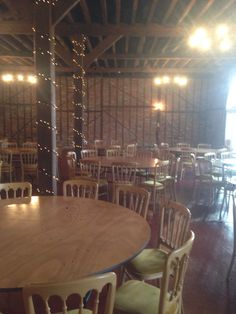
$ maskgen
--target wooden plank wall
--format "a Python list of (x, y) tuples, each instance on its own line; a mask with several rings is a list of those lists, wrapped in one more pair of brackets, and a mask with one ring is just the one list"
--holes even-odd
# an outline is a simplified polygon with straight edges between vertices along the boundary
[[(152, 146), (155, 140), (156, 119), (157, 115), (152, 105), (156, 101), (164, 102), (165, 110), (161, 112), (160, 131), (160, 141), (167, 142), (172, 146), (179, 142), (187, 142), (194, 146), (201, 142), (210, 143), (215, 147), (221, 147), (224, 143), (225, 115), (225, 108), (228, 89), (228, 85), (217, 78), (212, 77), (202, 79), (198, 78), (190, 79), (187, 87), (178, 87), (174, 85), (154, 86), (152, 78), (94, 77), (87, 77), (86, 82), (86, 94), (84, 100), (84, 131), (85, 137), (89, 144), (93, 143), (95, 139), (103, 139), (109, 144), (112, 139), (116, 139), (123, 145), (130, 143), (137, 142), (139, 146)], [(20, 143), (26, 140), (35, 140), (36, 132), (35, 87), (19, 84), (12, 85), (1, 83), (0, 88), (0, 137), (16, 140)], [(72, 77), (57, 77), (58, 86), (57, 91), (57, 141), (59, 146), (71, 146), (73, 141), (73, 94)]]

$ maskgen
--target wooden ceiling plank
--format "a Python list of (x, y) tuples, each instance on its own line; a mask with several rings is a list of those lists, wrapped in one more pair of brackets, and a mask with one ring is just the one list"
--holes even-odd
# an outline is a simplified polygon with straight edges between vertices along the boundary
[(134, 24), (136, 20), (136, 16), (138, 7), (138, 0), (134, 0), (133, 3), (132, 9), (131, 20), (131, 24)]
[(1, 49), (0, 54), (0, 55), (3, 59), (4, 57), (13, 59), (14, 58), (33, 58), (33, 53), (28, 51), (14, 51), (14, 52), (12, 51), (8, 52), (10, 51), (5, 51)]
[(107, 7), (106, 0), (100, 0), (101, 12), (103, 23), (103, 24), (107, 24), (108, 22), (107, 11)]
[(178, 1), (179, 0), (172, 0), (170, 5), (169, 5), (167, 10), (162, 20), (162, 22), (163, 24), (167, 22), (167, 21), (171, 15)]
[(106, 38), (93, 49), (93, 51), (86, 55), (84, 59), (84, 63), (87, 68), (91, 65), (91, 63), (109, 48), (123, 36), (120, 35), (111, 35)]
[(66, 15), (81, 1), (79, 0), (68, 0), (66, 1), (61, 1), (57, 2), (55, 6), (53, 7), (52, 16), (52, 25), (55, 26), (60, 22), (61, 22)]
[(116, 8), (116, 16), (115, 21), (116, 19), (116, 24), (119, 24), (120, 22), (121, 7), (121, 3), (120, 0), (116, 0), (116, 4), (115, 2)]
[(29, 43), (24, 40), (21, 35), (17, 36), (13, 35), (12, 37), (17, 41), (19, 41), (23, 47), (31, 51), (32, 51), (33, 47), (33, 46), (29, 44)]
[(154, 15), (157, 4), (159, 0), (152, 0), (151, 4), (149, 8), (149, 12), (147, 16), (146, 23), (150, 23)]
[(191, 0), (188, 5), (186, 5), (185, 9), (182, 14), (178, 21), (178, 24), (182, 23), (185, 18), (191, 10), (195, 4), (196, 2), (196, 0)]
[(13, 16), (20, 18), (24, 18), (30, 20), (32, 19), (33, 5), (33, 1), (27, 0), (2, 0), (11, 12)]
[(76, 33), (81, 33), (92, 36), (107, 36), (111, 35), (142, 36), (167, 37), (180, 37), (185, 35), (185, 29), (180, 26), (175, 27), (173, 26), (165, 26), (154, 23), (151, 23), (146, 25), (140, 24), (142, 23), (136, 24), (118, 24), (120, 25), (111, 24), (103, 25), (94, 23), (90, 24), (80, 23), (68, 24), (64, 23), (60, 23), (56, 29), (56, 34), (63, 36), (67, 36), (72, 35)]
[(198, 14), (196, 18), (196, 19), (200, 19), (209, 9), (211, 7), (215, 0), (208, 0), (206, 4)]
[(87, 2), (85, 0), (81, 0), (79, 4), (82, 10), (86, 23), (90, 23), (92, 22), (88, 6), (87, 7)]

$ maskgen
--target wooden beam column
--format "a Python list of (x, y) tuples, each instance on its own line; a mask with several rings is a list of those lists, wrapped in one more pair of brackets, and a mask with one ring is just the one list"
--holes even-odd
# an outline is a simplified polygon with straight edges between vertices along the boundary
[(39, 188), (39, 192), (42, 194), (57, 194), (57, 164), (56, 141), (56, 104), (55, 89), (56, 85), (55, 81), (54, 34), (54, 29), (52, 26), (52, 14), (53, 0), (48, 1), (36, 0), (34, 8), (34, 43), (36, 72), (38, 80), (36, 95), (37, 107), (37, 126), (38, 148)]
[(85, 39), (84, 35), (80, 35), (77, 37), (72, 39), (73, 47), (73, 62), (74, 66), (73, 68), (78, 70), (73, 74), (74, 93), (73, 97), (74, 107), (74, 141), (75, 149), (77, 157), (77, 160), (81, 158), (81, 153), (82, 145), (84, 137), (83, 132), (83, 111), (84, 81), (84, 76), (85, 72), (83, 68), (83, 61), (85, 49)]

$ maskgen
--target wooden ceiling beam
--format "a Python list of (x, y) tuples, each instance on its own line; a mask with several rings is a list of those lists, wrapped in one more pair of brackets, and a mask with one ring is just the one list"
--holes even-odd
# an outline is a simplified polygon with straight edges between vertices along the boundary
[(138, 24), (118, 24), (120, 25), (108, 24), (104, 25), (93, 23), (92, 24), (76, 23), (72, 24), (60, 23), (56, 29), (56, 34), (63, 36), (67, 36), (72, 35), (76, 33), (81, 33), (92, 36), (102, 36), (100, 35), (107, 36), (112, 35), (143, 36), (166, 37), (179, 37), (184, 36), (187, 31), (188, 30), (184, 28), (179, 26), (175, 27), (171, 26), (164, 26), (154, 23), (144, 25), (140, 23)]
[(116, 19), (115, 17), (116, 24), (119, 24), (120, 22), (121, 6), (121, 2), (120, 1), (122, 0), (116, 0), (116, 4), (115, 2), (116, 8)]
[(33, 58), (33, 53), (31, 52), (26, 51), (22, 52), (17, 51), (11, 52), (13, 51), (5, 51), (2, 49), (1, 48), (0, 57), (2, 58), (6, 58), (4, 57), (9, 58)]
[(58, 1), (56, 5), (53, 9), (52, 14), (52, 22), (53, 26), (55, 26), (60, 22), (61, 22), (66, 15), (81, 1), (79, 0), (68, 0), (66, 1)]
[(123, 60), (128, 59), (126, 60), (139, 59), (147, 59), (151, 60), (158, 59), (163, 59), (182, 60), (186, 59), (203, 60), (215, 60), (213, 59), (222, 60), (234, 60), (236, 59), (236, 55), (232, 53), (231, 55), (216, 55), (214, 58), (212, 54), (210, 55), (200, 55), (174, 54), (168, 53), (162, 54), (164, 53), (154, 54), (156, 53), (148, 54), (123, 54), (115, 53), (117, 54), (109, 53), (104, 53), (98, 58), (103, 59), (114, 59), (114, 58)]
[(82, 10), (86, 23), (91, 23), (91, 18), (89, 10), (87, 4), (86, 0), (81, 0), (79, 4)]
[(183, 12), (178, 21), (178, 24), (182, 23), (185, 18), (191, 10), (195, 4), (196, 2), (196, 0), (191, 0), (188, 5), (187, 4)]
[(100, 43), (89, 53), (84, 57), (84, 62), (85, 68), (88, 68), (95, 59), (96, 59), (102, 54), (123, 36), (119, 35), (111, 35), (113, 36), (109, 36), (106, 38)]
[(32, 26), (33, 26), (32, 22), (28, 21), (0, 21), (0, 35), (11, 35), (24, 34), (26, 35), (33, 34)]
[[(176, 68), (155, 68), (151, 67), (123, 68), (95, 68), (97, 69), (91, 68), (87, 69), (87, 74), (111, 73), (115, 74), (130, 73), (155, 73), (156, 75), (164, 73), (174, 74), (177, 73), (196, 73), (203, 74), (212, 73), (212, 74), (220, 72), (228, 72), (233, 70), (232, 67), (220, 67), (209, 67), (196, 67), (182, 68), (183, 67)], [(19, 71), (26, 72), (30, 72), (34, 71), (34, 66), (19, 66), (11, 65), (13, 66), (5, 65), (0, 65), (0, 72), (10, 71), (14, 72)], [(56, 70), (57, 73), (73, 73), (76, 69), (69, 67), (57, 67)]]

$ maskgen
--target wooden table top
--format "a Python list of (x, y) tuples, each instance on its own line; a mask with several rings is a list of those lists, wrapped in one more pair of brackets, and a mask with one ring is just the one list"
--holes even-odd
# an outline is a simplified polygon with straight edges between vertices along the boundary
[(154, 168), (156, 164), (159, 160), (156, 158), (151, 158), (129, 157), (111, 157), (99, 156), (97, 157), (93, 157), (85, 158), (85, 160), (98, 160), (101, 162), (101, 166), (104, 167), (111, 167), (112, 163), (117, 162), (136, 162), (137, 164), (137, 168)]
[(108, 271), (130, 259), (140, 252), (147, 244), (150, 238), (150, 228), (147, 222), (140, 216), (128, 209), (108, 202), (89, 199), (58, 196), (39, 197), (35, 196), (21, 201), (14, 201), (13, 205), (6, 200), (0, 200), (0, 250), (1, 254), (0, 265), (0, 289), (16, 289), (32, 283), (73, 281), (83, 276)]
[(171, 147), (168, 149), (172, 152), (177, 153), (190, 152), (198, 154), (202, 154), (214, 152), (215, 153), (220, 153), (225, 151), (228, 149), (223, 148), (219, 149), (209, 148), (199, 148), (189, 147), (185, 149), (186, 148), (175, 147)]

